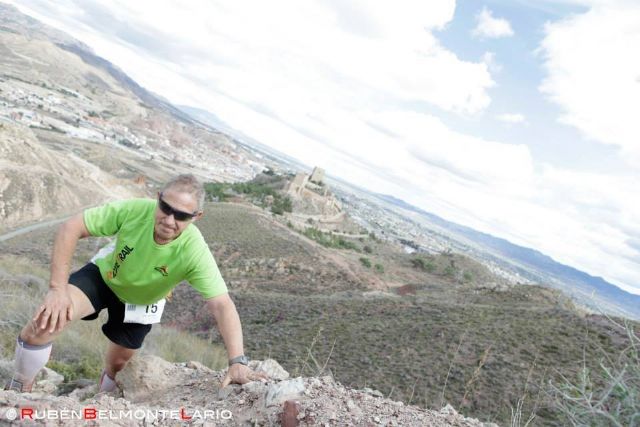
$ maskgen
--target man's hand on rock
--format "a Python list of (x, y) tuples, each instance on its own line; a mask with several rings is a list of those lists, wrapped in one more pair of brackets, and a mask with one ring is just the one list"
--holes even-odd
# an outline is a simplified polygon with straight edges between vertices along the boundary
[(254, 371), (247, 366), (239, 363), (235, 363), (230, 366), (226, 375), (221, 385), (221, 389), (225, 387), (231, 383), (244, 384), (253, 381), (259, 380), (265, 382), (270, 378), (264, 373)]

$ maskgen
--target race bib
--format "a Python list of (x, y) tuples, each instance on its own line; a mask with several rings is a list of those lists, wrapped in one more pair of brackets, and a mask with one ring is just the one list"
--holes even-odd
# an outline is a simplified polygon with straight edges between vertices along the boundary
[(155, 303), (147, 305), (138, 305), (129, 303), (125, 303), (125, 310), (124, 323), (152, 324), (160, 322), (166, 300), (162, 299)]

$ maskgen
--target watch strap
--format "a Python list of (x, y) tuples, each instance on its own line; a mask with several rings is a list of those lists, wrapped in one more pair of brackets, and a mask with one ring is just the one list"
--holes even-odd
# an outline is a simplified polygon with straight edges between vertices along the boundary
[(247, 356), (243, 355), (240, 355), (229, 360), (228, 363), (230, 367), (232, 364), (239, 363), (243, 365), (248, 365), (249, 360)]

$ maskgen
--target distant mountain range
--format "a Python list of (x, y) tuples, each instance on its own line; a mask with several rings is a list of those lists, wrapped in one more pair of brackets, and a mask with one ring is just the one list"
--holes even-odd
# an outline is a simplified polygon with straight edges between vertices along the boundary
[[(450, 222), (438, 216), (425, 211), (406, 202), (389, 195), (376, 194), (377, 197), (403, 209), (417, 213), (425, 217), (431, 222), (457, 235), (462, 236), (507, 259), (512, 260), (535, 271), (542, 283), (556, 287), (574, 296), (578, 296), (583, 302), (593, 294), (595, 301), (605, 301), (618, 307), (626, 314), (637, 319), (640, 318), (640, 296), (627, 292), (599, 277), (592, 276), (575, 268), (562, 264), (536, 250), (514, 244), (504, 239), (493, 236), (456, 223)], [(551, 278), (560, 283), (544, 283)]]

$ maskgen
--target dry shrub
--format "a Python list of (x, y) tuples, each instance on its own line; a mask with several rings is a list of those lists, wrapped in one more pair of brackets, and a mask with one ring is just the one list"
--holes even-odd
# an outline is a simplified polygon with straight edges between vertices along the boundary
[(155, 325), (145, 340), (142, 352), (160, 357), (170, 362), (180, 362), (197, 361), (215, 370), (226, 368), (227, 364), (227, 355), (223, 345), (213, 345), (206, 340), (176, 329), (160, 325)]

